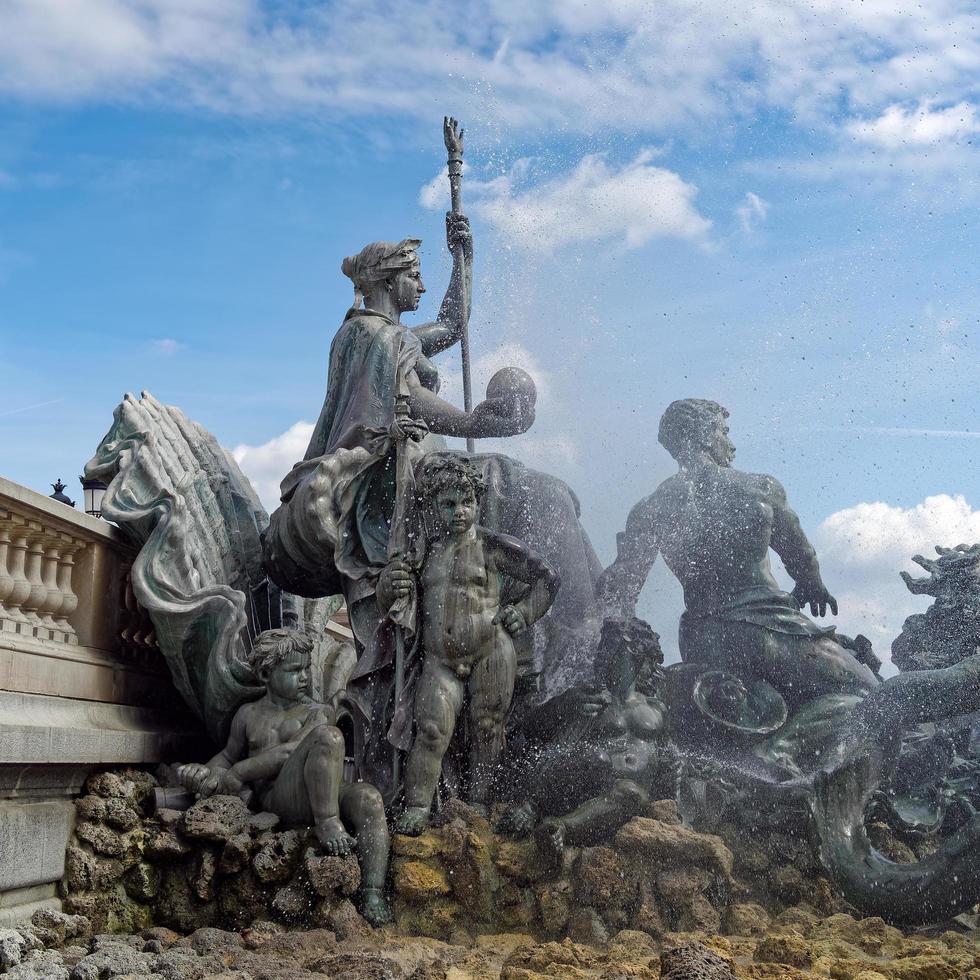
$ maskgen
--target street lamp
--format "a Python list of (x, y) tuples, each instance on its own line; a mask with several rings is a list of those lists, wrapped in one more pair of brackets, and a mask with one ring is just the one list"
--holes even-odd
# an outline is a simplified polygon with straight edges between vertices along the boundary
[(56, 483), (51, 485), (54, 492), (49, 497), (71, 507), (75, 507), (75, 502), (70, 499), (64, 492), (67, 487), (59, 478)]
[(97, 479), (88, 479), (84, 477), (79, 477), (84, 493), (84, 510), (88, 515), (101, 519), (102, 502), (107, 488), (107, 484)]

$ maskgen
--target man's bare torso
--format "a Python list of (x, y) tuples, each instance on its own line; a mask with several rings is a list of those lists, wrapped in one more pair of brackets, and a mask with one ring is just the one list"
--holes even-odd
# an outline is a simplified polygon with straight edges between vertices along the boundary
[(778, 586), (771, 574), (768, 556), (781, 493), (772, 477), (718, 467), (695, 476), (681, 472), (663, 482), (647, 502), (646, 518), (655, 524), (660, 547), (665, 561), (684, 588), (688, 607), (721, 604), (749, 589), (764, 587), (778, 591)]

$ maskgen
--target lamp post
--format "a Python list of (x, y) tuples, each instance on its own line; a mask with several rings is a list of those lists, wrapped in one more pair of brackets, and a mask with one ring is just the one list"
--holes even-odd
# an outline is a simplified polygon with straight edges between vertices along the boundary
[(102, 501), (108, 484), (96, 479), (88, 479), (84, 477), (79, 477), (84, 492), (84, 509), (87, 514), (97, 518), (101, 518)]
[(75, 502), (70, 499), (64, 492), (67, 487), (59, 478), (56, 483), (51, 485), (54, 492), (49, 497), (71, 507), (75, 507)]

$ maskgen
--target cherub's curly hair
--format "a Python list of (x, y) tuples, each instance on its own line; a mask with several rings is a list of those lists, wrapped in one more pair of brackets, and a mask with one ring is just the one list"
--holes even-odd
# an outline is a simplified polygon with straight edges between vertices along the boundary
[(416, 496), (423, 502), (434, 500), (437, 495), (445, 490), (468, 486), (473, 492), (478, 503), (486, 490), (486, 483), (480, 470), (463, 457), (449, 454), (441, 455), (435, 456), (423, 457), (416, 470)]
[(300, 630), (285, 628), (266, 630), (257, 637), (248, 656), (248, 663), (257, 678), (264, 671), (272, 671), (292, 654), (299, 652), (311, 657), (313, 648), (313, 640), (310, 635)]

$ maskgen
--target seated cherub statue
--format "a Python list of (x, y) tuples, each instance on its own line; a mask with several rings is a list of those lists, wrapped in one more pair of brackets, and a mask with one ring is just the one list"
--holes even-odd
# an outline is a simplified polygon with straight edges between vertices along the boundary
[(391, 915), (384, 893), (390, 842), (381, 794), (367, 783), (346, 783), (343, 778), (345, 750), (344, 736), (336, 726), (336, 707), (312, 702), (309, 692), (313, 641), (306, 633), (292, 629), (274, 629), (261, 633), (253, 645), (249, 661), (255, 675), (267, 687), (264, 697), (240, 707), (233, 718), (227, 745), (205, 765), (191, 764), (178, 767), (177, 774), (182, 784), (203, 798), (217, 793), (242, 796), (262, 810), (277, 814), (286, 826), (311, 826), (327, 855), (344, 855), (356, 847), (362, 868), (361, 913), (374, 925), (390, 921)]
[[(464, 458), (450, 457), (421, 463), (416, 490), (427, 517), (430, 531), (416, 580), (411, 568), (401, 560), (388, 563), (379, 580), (377, 595), (383, 612), (418, 588), (423, 665), (414, 700), (415, 738), (407, 760), (404, 779), (405, 808), (394, 828), (401, 834), (419, 834), (426, 828), (444, 757), (467, 696), (472, 724), (469, 751), (469, 801), (479, 808), (486, 807), (494, 771), (505, 746), (505, 723), (513, 696), (518, 662), (512, 638), (546, 613), (558, 590), (559, 578), (547, 562), (517, 539), (492, 532), (475, 524), (479, 500), (485, 486), (481, 473)], [(502, 602), (504, 577), (528, 586), (521, 598), (512, 603)]]
[(502, 828), (522, 834), (534, 829), (539, 846), (559, 859), (563, 846), (595, 845), (608, 837), (652, 800), (675, 796), (677, 771), (676, 755), (666, 740), (665, 705), (654, 693), (663, 659), (658, 636), (642, 619), (610, 617), (604, 620), (595, 661), (595, 673), (600, 689), (581, 696), (578, 715), (571, 718), (554, 745), (546, 748), (526, 777), (524, 802), (505, 815)]

